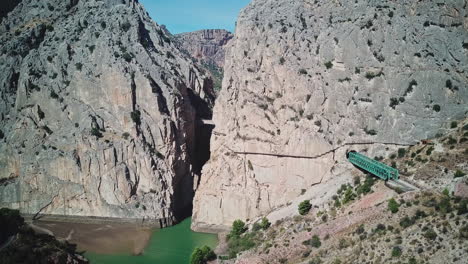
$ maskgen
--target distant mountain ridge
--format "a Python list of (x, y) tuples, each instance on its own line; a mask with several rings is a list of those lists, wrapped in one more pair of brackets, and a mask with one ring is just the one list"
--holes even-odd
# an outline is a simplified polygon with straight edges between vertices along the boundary
[(180, 44), (182, 49), (186, 50), (191, 56), (204, 62), (208, 64), (213, 64), (221, 68), (225, 67), (224, 66), (225, 52), (225, 47), (233, 37), (232, 33), (226, 30), (222, 29), (207, 29), (191, 32), (178, 34), (174, 35), (176, 39)]

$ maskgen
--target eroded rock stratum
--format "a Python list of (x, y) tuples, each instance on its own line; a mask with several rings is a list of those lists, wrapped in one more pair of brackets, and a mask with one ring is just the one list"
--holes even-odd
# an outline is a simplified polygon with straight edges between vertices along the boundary
[(233, 36), (229, 31), (221, 29), (207, 29), (191, 32), (178, 34), (174, 36), (180, 44), (182, 49), (186, 50), (191, 56), (204, 62), (208, 64), (216, 65), (217, 67), (221, 68), (224, 66), (225, 56), (225, 47), (233, 37)]
[(467, 72), (468, 68), (468, 18), (466, 1), (426, 1), (411, 3), (400, 1), (277, 1), (255, 0), (240, 13), (234, 38), (227, 49), (223, 87), (214, 109), (214, 122), (216, 126), (211, 142), (211, 159), (203, 170), (203, 176), (194, 201), (193, 229), (212, 230), (224, 229), (236, 219), (253, 219), (300, 200), (309, 199), (316, 205), (330, 197), (342, 183), (350, 178), (347, 171), (350, 167), (344, 155), (347, 150), (356, 149), (371, 157), (384, 156), (399, 145), (409, 145), (434, 136), (451, 120), (465, 117), (468, 110)]
[(0, 27), (1, 54), (0, 59), (0, 183), (0, 206), (20, 209), (22, 213), (133, 218), (160, 220), (161, 225), (165, 225), (190, 212), (193, 190), (193, 167), (199, 166), (194, 161), (196, 124), (198, 119), (210, 114), (209, 107), (213, 104), (212, 82), (202, 74), (186, 55), (182, 54), (161, 27), (152, 21), (139, 3), (133, 0), (117, 1), (60, 1), (56, 0), (40, 1), (24, 0), (2, 20)]

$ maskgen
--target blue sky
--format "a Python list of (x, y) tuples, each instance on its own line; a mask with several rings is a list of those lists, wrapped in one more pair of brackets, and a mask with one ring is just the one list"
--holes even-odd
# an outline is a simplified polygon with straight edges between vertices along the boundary
[(239, 11), (248, 4), (251, 0), (140, 0), (150, 15), (157, 23), (166, 25), (170, 32), (174, 34), (193, 31), (203, 29), (226, 29), (233, 32)]

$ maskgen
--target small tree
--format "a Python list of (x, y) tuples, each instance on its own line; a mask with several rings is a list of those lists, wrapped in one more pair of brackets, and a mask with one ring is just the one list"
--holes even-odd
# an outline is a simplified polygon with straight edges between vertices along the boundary
[(269, 228), (271, 224), (267, 218), (265, 217), (263, 217), (261, 223), (260, 222), (260, 227), (264, 230), (268, 229)]
[(103, 136), (99, 128), (93, 127), (91, 130), (91, 134), (97, 138), (99, 138), (103, 137)]
[(231, 232), (230, 233), (230, 237), (238, 237), (242, 234), (247, 231), (247, 227), (246, 227), (244, 222), (241, 220), (235, 220), (233, 223)]
[(204, 246), (201, 248), (196, 247), (192, 253), (190, 260), (190, 264), (204, 264), (211, 260), (214, 260), (216, 257), (216, 255), (211, 248), (207, 246)]
[(303, 201), (299, 204), (298, 209), (300, 215), (304, 215), (308, 213), (310, 210), (312, 206), (313, 205), (311, 205), (309, 200), (305, 200)]
[(393, 246), (392, 253), (392, 257), (400, 257), (402, 255), (402, 251), (401, 248), (400, 248), (396, 246), (394, 248)]
[(399, 148), (398, 151), (398, 156), (399, 158), (403, 158), (405, 156), (406, 150), (403, 148)]
[(131, 112), (131, 117), (134, 123), (139, 126), (140, 124), (141, 126), (141, 112), (138, 110), (136, 110)]
[(397, 213), (399, 209), (399, 205), (395, 200), (395, 198), (394, 200), (393, 198), (389, 200), (388, 205), (388, 209), (393, 213)]
[(319, 237), (316, 235), (314, 235), (314, 237), (313, 235), (310, 243), (312, 247), (319, 248), (321, 246), (321, 242)]

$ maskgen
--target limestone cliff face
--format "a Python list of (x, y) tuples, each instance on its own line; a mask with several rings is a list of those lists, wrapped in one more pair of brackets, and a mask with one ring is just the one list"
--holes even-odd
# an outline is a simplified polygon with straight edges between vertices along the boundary
[(190, 209), (193, 192), (193, 169), (199, 167), (194, 156), (196, 145), (197, 119), (211, 115), (209, 107), (213, 104), (212, 82), (203, 76), (189, 58), (179, 51), (162, 28), (151, 20), (137, 0), (82, 1), (78, 0), (61, 1), (55, 0), (40, 1), (24, 0), (1, 21), (0, 30), (1, 53), (0, 61), (0, 207), (17, 208), (26, 213), (132, 218), (161, 219), (161, 225), (169, 224)]
[(191, 56), (195, 58), (203, 61), (206, 63), (215, 65), (221, 68), (224, 66), (225, 54), (225, 48), (228, 43), (234, 36), (228, 31), (221, 29), (207, 29), (193, 32), (179, 34), (175, 35), (176, 39), (180, 44), (182, 49), (186, 50)]
[(227, 49), (223, 87), (214, 109), (214, 122), (216, 126), (211, 142), (211, 159), (203, 169), (203, 176), (194, 201), (193, 228), (199, 230), (224, 229), (236, 219), (253, 219), (293, 202), (311, 198), (314, 206), (333, 194), (336, 188), (350, 177), (346, 172), (350, 165), (346, 162), (345, 151), (352, 149), (361, 151), (372, 157), (385, 155), (399, 145), (413, 144), (419, 140), (435, 136), (450, 120), (465, 116), (468, 110), (468, 63), (468, 24), (467, 1), (425, 1), (409, 4), (402, 1), (286, 1), (254, 0), (239, 16), (235, 36)]

